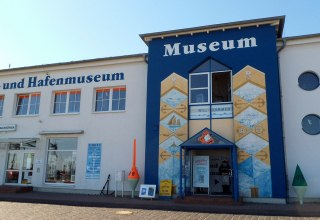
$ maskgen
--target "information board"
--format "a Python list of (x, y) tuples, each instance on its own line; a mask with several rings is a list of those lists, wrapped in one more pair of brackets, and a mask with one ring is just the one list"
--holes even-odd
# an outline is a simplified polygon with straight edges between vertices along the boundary
[(159, 196), (163, 196), (170, 197), (172, 194), (172, 180), (161, 180), (160, 183)]
[(209, 188), (209, 156), (193, 156), (193, 187), (200, 187)]
[(98, 179), (100, 178), (101, 162), (101, 149), (102, 145), (98, 143), (91, 143), (89, 144), (88, 145), (87, 161), (86, 170), (86, 179)]

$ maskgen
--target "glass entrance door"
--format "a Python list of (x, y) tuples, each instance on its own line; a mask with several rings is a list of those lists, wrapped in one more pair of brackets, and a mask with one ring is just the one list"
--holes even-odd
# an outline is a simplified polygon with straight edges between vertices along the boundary
[(34, 153), (33, 151), (21, 150), (9, 150), (8, 155), (8, 157), (6, 169), (6, 174), (5, 183), (8, 184), (28, 185), (32, 183), (33, 168), (34, 158)]
[(232, 195), (233, 185), (233, 173), (231, 159), (230, 155), (230, 150), (228, 149), (219, 149), (211, 151), (213, 152), (210, 157), (210, 195), (230, 196)]

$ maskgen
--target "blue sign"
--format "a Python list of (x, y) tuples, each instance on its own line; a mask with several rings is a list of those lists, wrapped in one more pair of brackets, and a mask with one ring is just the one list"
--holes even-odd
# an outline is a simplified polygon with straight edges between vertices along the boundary
[(115, 73), (111, 73), (99, 74), (92, 75), (94, 74), (77, 76), (64, 77), (54, 78), (49, 75), (48, 74), (45, 78), (41, 78), (36, 76), (25, 78), (27, 79), (23, 78), (19, 81), (11, 82), (3, 82), (2, 86), (4, 90), (13, 89), (29, 88), (36, 87), (43, 87), (61, 85), (78, 84), (82, 84), (96, 82), (102, 82), (125, 80), (125, 77), (123, 72), (119, 72)]
[(87, 162), (86, 169), (86, 179), (98, 179), (100, 178), (101, 162), (101, 144), (88, 144)]

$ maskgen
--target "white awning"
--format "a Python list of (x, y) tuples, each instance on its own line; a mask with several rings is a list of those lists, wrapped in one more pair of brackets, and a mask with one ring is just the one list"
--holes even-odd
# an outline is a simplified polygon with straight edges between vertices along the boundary
[(55, 131), (40, 131), (39, 134), (42, 135), (50, 135), (65, 134), (83, 134), (84, 132), (84, 130), (57, 130)]

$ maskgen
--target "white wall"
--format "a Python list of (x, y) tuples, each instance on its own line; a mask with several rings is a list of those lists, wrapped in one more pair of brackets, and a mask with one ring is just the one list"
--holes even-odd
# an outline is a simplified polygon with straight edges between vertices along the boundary
[(288, 185), (289, 191), (289, 197), (297, 197), (293, 191), (292, 185), (295, 169), (298, 163), (308, 184), (308, 189), (306, 193), (306, 197), (313, 198), (320, 198), (320, 179), (319, 174), (320, 162), (319, 158), (320, 154), (320, 134), (316, 135), (310, 135), (305, 133), (302, 129), (301, 122), (304, 116), (314, 113), (320, 115), (320, 87), (312, 91), (305, 91), (298, 86), (298, 78), (300, 74), (306, 71), (315, 71), (320, 78), (320, 37), (300, 39), (288, 39), (286, 47), (280, 53), (280, 70), (281, 78), (282, 100), (283, 119), (284, 129), (284, 138), (286, 157)]
[[(116, 171), (125, 170), (127, 177), (132, 165), (133, 139), (137, 138), (137, 167), (140, 174), (140, 183), (144, 182), (145, 133), (146, 113), (147, 64), (144, 61), (144, 57), (140, 56), (111, 60), (75, 64), (23, 69), (15, 71), (0, 72), (0, 82), (6, 82), (19, 81), (22, 77), (38, 76), (39, 79), (45, 77), (47, 73), (54, 78), (73, 76), (122, 72), (125, 74), (125, 79), (120, 81), (94, 82), (86, 84), (62, 85), (42, 87), (7, 90), (0, 89), (0, 93), (5, 95), (3, 115), (0, 124), (17, 124), (17, 130), (13, 132), (8, 132), (0, 134), (0, 138), (40, 138), (36, 152), (35, 159), (41, 159), (43, 164), (35, 167), (33, 177), (33, 185), (37, 187), (50, 187), (55, 185), (44, 184), (45, 174), (45, 167), (47, 148), (47, 139), (51, 137), (78, 137), (78, 144), (76, 166), (76, 177), (74, 189), (84, 189), (101, 190), (107, 178), (107, 174), (111, 174), (111, 181), (110, 190), (114, 189), (114, 179)], [(126, 108), (125, 112), (93, 113), (94, 95), (94, 88), (100, 87), (117, 86), (125, 85), (127, 90), (126, 97)], [(52, 115), (52, 95), (54, 90), (64, 90), (81, 89), (81, 100), (80, 113), (72, 115)], [(28, 93), (31, 92), (41, 92), (40, 111), (39, 116), (14, 116), (15, 104), (14, 96), (18, 93)], [(102, 143), (102, 151), (101, 172), (99, 180), (90, 180), (85, 178), (88, 143)], [(84, 134), (66, 135), (40, 135), (39, 132), (44, 131), (62, 131), (83, 130)], [(0, 163), (1, 174), (0, 181), (5, 182), (2, 178), (4, 174), (4, 165)], [(3, 158), (4, 150), (0, 150), (0, 158)], [(130, 190), (129, 185), (126, 184), (126, 190)], [(36, 172), (38, 167), (40, 172)]]

